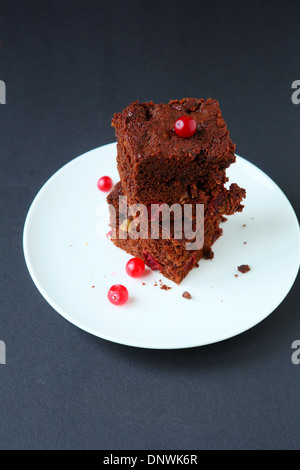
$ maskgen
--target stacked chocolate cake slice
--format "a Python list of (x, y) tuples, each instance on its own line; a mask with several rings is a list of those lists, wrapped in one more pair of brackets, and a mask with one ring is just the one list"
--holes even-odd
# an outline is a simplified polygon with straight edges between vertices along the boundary
[[(115, 113), (111, 124), (115, 127), (117, 142), (117, 162), (120, 179), (107, 199), (110, 206), (112, 237), (113, 243), (134, 256), (142, 258), (151, 269), (157, 269), (166, 277), (179, 284), (202, 257), (213, 258), (212, 245), (223, 234), (220, 225), (225, 215), (231, 215), (244, 209), (241, 203), (246, 191), (233, 182), (228, 189), (224, 186), (228, 180), (225, 170), (236, 160), (234, 152), (235, 148), (230, 139), (228, 130), (216, 100), (187, 98), (179, 101), (175, 100), (165, 104), (143, 103), (135, 102), (131, 104), (121, 113)], [(183, 136), (176, 132), (175, 122), (182, 119), (191, 121), (196, 126), (190, 136)], [(191, 249), (191, 237), (186, 235), (185, 226), (187, 218), (184, 214), (188, 205), (191, 210), (188, 217), (195, 243)], [(174, 208), (178, 209), (169, 211), (169, 231), (166, 237), (162, 208)], [(198, 208), (202, 216), (201, 237), (197, 237), (199, 226)], [(155, 221), (159, 229), (153, 237), (153, 227)]]

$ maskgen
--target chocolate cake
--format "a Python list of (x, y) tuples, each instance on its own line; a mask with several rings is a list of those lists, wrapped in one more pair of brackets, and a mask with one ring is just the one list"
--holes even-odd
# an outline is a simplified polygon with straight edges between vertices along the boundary
[[(231, 215), (244, 209), (241, 203), (246, 191), (233, 182), (228, 189), (224, 186), (228, 180), (225, 169), (235, 162), (235, 147), (231, 141), (217, 101), (188, 98), (179, 101), (174, 100), (166, 104), (143, 103), (135, 102), (131, 104), (121, 113), (115, 113), (112, 123), (116, 130), (117, 144), (117, 163), (121, 181), (115, 187), (107, 198), (111, 212), (111, 239), (115, 245), (136, 257), (142, 258), (151, 269), (158, 270), (166, 277), (179, 284), (197, 263), (202, 258), (210, 258), (214, 257), (211, 246), (223, 234), (219, 224), (224, 220), (224, 216)], [(195, 218), (197, 204), (204, 204), (204, 235), (195, 249), (188, 250), (184, 230), (178, 234), (173, 228), (176, 224), (176, 217), (183, 217), (183, 212), (178, 216), (171, 214), (171, 225), (170, 236), (166, 239), (161, 221), (159, 221), (159, 237), (151, 239), (151, 222), (158, 216), (163, 204), (178, 204), (182, 208), (189, 203), (193, 209), (191, 217), (193, 230), (197, 225)], [(132, 214), (125, 219), (119, 210), (119, 199), (122, 195), (127, 197), (127, 208), (133, 204), (144, 204), (147, 214), (146, 231), (142, 237), (134, 238), (127, 231), (136, 215)], [(174, 121), (183, 116), (190, 116), (196, 123), (193, 134), (187, 138), (180, 137), (174, 130)], [(153, 204), (155, 204), (158, 212), (153, 214)]]
[[(124, 223), (119, 212), (119, 197), (124, 195), (121, 184), (119, 182), (107, 198), (108, 203), (115, 208), (116, 214), (116, 218), (114, 219), (111, 212), (111, 239), (114, 244), (134, 256), (143, 259), (146, 265), (153, 270), (157, 270), (166, 277), (179, 284), (188, 273), (197, 263), (203, 257), (212, 258), (211, 247), (215, 240), (223, 233), (219, 227), (220, 219), (220, 215), (216, 215), (205, 220), (204, 237), (204, 246), (199, 250), (186, 250), (186, 241), (183, 233), (182, 239), (175, 239), (172, 235), (170, 239), (140, 239), (132, 239), (127, 231), (129, 224), (133, 219), (133, 217), (128, 218), (128, 223)], [(122, 231), (126, 232), (125, 238), (119, 237)]]
[[(120, 113), (116, 113), (113, 117), (112, 124), (115, 128), (118, 145), (117, 164), (124, 192), (128, 198), (129, 204), (138, 203), (148, 204), (156, 202), (173, 203), (179, 202), (187, 195), (195, 198), (200, 191), (206, 193), (223, 184), (227, 181), (225, 171), (228, 166), (235, 161), (235, 147), (231, 141), (217, 101), (210, 99), (206, 100), (202, 99), (187, 98), (179, 101), (174, 100), (166, 104), (143, 103), (135, 102), (131, 104)], [(180, 116), (190, 116), (196, 121), (197, 127), (195, 134), (187, 139), (180, 138), (174, 130), (174, 123)]]
[[(136, 257), (143, 259), (146, 265), (154, 270), (158, 270), (166, 277), (179, 284), (193, 268), (198, 263), (201, 258), (211, 259), (213, 255), (211, 248), (213, 244), (222, 234), (222, 230), (219, 226), (222, 220), (223, 214), (234, 211), (234, 207), (239, 209), (241, 199), (244, 193), (233, 196), (230, 192), (225, 204), (223, 200), (221, 204), (222, 208), (216, 203), (215, 214), (205, 214), (204, 225), (204, 241), (201, 237), (201, 248), (197, 250), (187, 250), (186, 247), (187, 240), (183, 231), (179, 239), (174, 237), (174, 233), (171, 223), (170, 235), (170, 239), (151, 239), (151, 219), (148, 220), (148, 238), (143, 238), (132, 239), (130, 235), (130, 224), (134, 218), (131, 216), (127, 219), (122, 218), (119, 211), (119, 197), (125, 196), (120, 181), (108, 196), (107, 201), (110, 206), (110, 212), (111, 240), (115, 245)], [(121, 233), (125, 231), (125, 235)]]

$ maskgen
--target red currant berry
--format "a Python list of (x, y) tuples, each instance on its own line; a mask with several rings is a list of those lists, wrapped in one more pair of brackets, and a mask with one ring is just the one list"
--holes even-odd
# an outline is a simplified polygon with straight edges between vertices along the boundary
[(145, 264), (151, 268), (151, 270), (159, 270), (160, 266), (158, 262), (146, 251), (144, 251), (143, 254), (145, 260)]
[(128, 296), (128, 291), (125, 286), (118, 284), (116, 284), (111, 287), (108, 292), (107, 296), (109, 301), (113, 304), (119, 306), (123, 305), (127, 302), (129, 295)]
[(104, 192), (107, 192), (111, 190), (113, 184), (112, 179), (108, 176), (102, 176), (98, 181), (97, 185), (100, 190)]
[(174, 129), (177, 135), (184, 138), (188, 138), (193, 136), (195, 134), (197, 127), (196, 121), (192, 118), (188, 116), (182, 116), (176, 120), (174, 125)]
[(125, 268), (128, 275), (134, 278), (140, 277), (143, 273), (145, 269), (145, 264), (143, 260), (139, 258), (131, 258), (127, 263)]

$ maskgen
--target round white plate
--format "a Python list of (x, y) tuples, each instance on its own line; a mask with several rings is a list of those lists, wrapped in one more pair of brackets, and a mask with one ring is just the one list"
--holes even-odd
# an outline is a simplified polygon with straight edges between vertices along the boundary
[[(224, 234), (213, 246), (214, 260), (200, 260), (200, 268), (195, 268), (178, 286), (158, 273), (148, 270), (142, 278), (132, 279), (125, 272), (125, 265), (130, 256), (116, 247), (105, 236), (108, 230), (106, 195), (97, 189), (97, 179), (104, 175), (110, 175), (115, 183), (119, 180), (116, 165), (116, 143), (93, 150), (71, 161), (54, 174), (42, 188), (32, 203), (26, 219), (23, 239), (25, 259), (32, 278), (38, 289), (51, 306), (69, 321), (86, 331), (107, 340), (138, 347), (167, 349), (199, 346), (223, 340), (243, 332), (263, 320), (280, 304), (291, 288), (298, 272), (300, 255), (299, 225), (294, 212), (287, 198), (273, 181), (259, 169), (241, 157), (237, 157), (237, 162), (227, 171), (231, 182), (235, 182), (248, 191), (244, 211), (231, 217), (222, 225)], [(108, 302), (107, 293), (110, 286), (117, 283), (124, 284), (129, 289), (130, 299), (126, 305), (117, 308)], [(238, 273), (237, 266), (247, 263), (251, 269), (247, 274)], [(186, 290), (193, 296), (189, 301), (181, 296)], [(167, 290), (160, 289), (160, 280), (173, 289)]]

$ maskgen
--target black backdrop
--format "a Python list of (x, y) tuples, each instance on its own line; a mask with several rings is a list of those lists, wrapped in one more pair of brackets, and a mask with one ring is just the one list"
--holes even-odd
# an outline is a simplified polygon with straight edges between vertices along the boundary
[(7, 365), (0, 365), (0, 448), (43, 449), (215, 449), (298, 448), (300, 443), (299, 406), (300, 367), (291, 363), (291, 342), (300, 338), (299, 297), (296, 285), (275, 312), (258, 326), (239, 336), (218, 344), (188, 350), (168, 351), (143, 350), (110, 343), (87, 334), (66, 321), (46, 303), (33, 284), (25, 266), (22, 249), (22, 233), (25, 217), (33, 198), (44, 182), (65, 163), (84, 152), (115, 140), (110, 124), (111, 115), (135, 99), (161, 101), (190, 96), (218, 98), (238, 153), (260, 167), (282, 188), (297, 212), (299, 208), (299, 187), (300, 107), (291, 102), (291, 83), (299, 78), (300, 3), (296, 1), (169, 1), (23, 0), (0, 0), (0, 77), (7, 85), (7, 104), (0, 107), (1, 281), (0, 339), (6, 341)]

